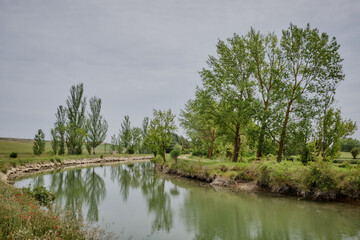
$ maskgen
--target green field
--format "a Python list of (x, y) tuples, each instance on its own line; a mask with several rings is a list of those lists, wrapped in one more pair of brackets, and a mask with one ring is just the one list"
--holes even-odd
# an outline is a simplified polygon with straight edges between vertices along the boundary
[[(8, 158), (10, 153), (15, 152), (18, 154), (18, 158), (21, 157), (25, 157), (34, 156), (32, 151), (33, 141), (34, 140), (29, 139), (25, 139), (5, 138), (0, 138), (0, 158)], [(45, 152), (41, 155), (51, 155), (50, 152), (52, 152), (50, 141), (46, 141)], [(102, 144), (96, 148), (96, 153), (99, 154), (103, 154), (104, 152), (104, 144)], [(86, 149), (84, 148), (82, 152), (87, 153)]]
[[(84, 147), (82, 155), (65, 155), (61, 156), (57, 155), (53, 155), (50, 143), (48, 140), (46, 143), (45, 152), (39, 156), (35, 156), (32, 151), (33, 140), (27, 139), (1, 138), (0, 139), (0, 171), (5, 172), (12, 166), (23, 165), (27, 163), (39, 163), (56, 160), (69, 159), (78, 159), (99, 157), (105, 154), (105, 149), (103, 144), (96, 148), (96, 155), (89, 155)], [(15, 152), (17, 153), (17, 158), (10, 158), (10, 153)]]

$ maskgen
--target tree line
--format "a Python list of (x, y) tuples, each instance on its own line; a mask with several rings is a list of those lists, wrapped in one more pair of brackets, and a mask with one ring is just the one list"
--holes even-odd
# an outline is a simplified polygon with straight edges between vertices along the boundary
[[(108, 129), (108, 124), (101, 114), (101, 99), (95, 96), (90, 99), (89, 103), (90, 107), (90, 111), (86, 114), (86, 106), (87, 102), (84, 93), (84, 85), (81, 83), (70, 87), (70, 94), (66, 100), (66, 106), (61, 105), (58, 107), (55, 115), (56, 119), (54, 126), (51, 130), (51, 145), (53, 154), (63, 155), (67, 152), (69, 154), (82, 154), (84, 144), (88, 154), (95, 154), (95, 149), (105, 140)], [(112, 152), (133, 154), (134, 153), (152, 153), (156, 156), (160, 154), (165, 162), (165, 154), (171, 151), (175, 148), (179, 153), (179, 145), (182, 148), (189, 148), (189, 142), (183, 137), (176, 134), (175, 116), (170, 110), (164, 111), (154, 109), (153, 114), (153, 120), (146, 116), (143, 120), (141, 127), (131, 127), (130, 117), (126, 114), (123, 120), (118, 135), (114, 134), (111, 138), (111, 142), (108, 146)], [(45, 135), (40, 128), (34, 139), (33, 151), (35, 155), (40, 155), (45, 149)]]
[[(187, 102), (180, 115), (180, 121), (190, 140), (176, 134), (175, 116), (170, 110), (164, 111), (154, 109), (152, 119), (144, 117), (141, 127), (132, 127), (129, 116), (125, 115), (118, 134), (113, 134), (109, 147), (112, 152), (139, 153), (147, 153), (160, 154), (165, 162), (165, 153), (172, 151), (177, 143), (176, 150), (192, 147), (193, 155), (222, 156), (230, 158), (235, 162), (244, 157), (255, 154), (259, 159), (265, 156), (276, 156), (278, 161), (299, 154), (302, 162), (306, 162), (318, 157), (328, 160), (334, 159), (342, 147), (345, 137), (353, 134), (358, 127), (352, 120), (341, 118), (341, 111), (335, 106), (335, 95), (337, 87), (345, 78), (342, 68), (342, 59), (339, 53), (340, 46), (335, 39), (308, 25), (304, 28), (291, 24), (289, 28), (282, 31), (281, 38), (274, 33), (264, 34), (252, 28), (247, 34), (241, 36), (236, 34), (224, 41), (220, 39), (216, 46), (217, 54), (208, 58), (206, 67), (199, 72), (202, 84), (196, 88), (195, 97)], [(96, 97), (90, 99), (90, 112), (85, 114), (86, 99), (83, 95), (83, 83), (71, 87), (65, 107), (61, 105), (57, 108), (55, 125), (51, 131), (53, 152), (63, 155), (66, 147), (68, 154), (81, 154), (83, 144), (89, 153), (95, 154), (95, 148), (105, 141), (108, 125), (101, 115), (101, 99)]]
[(188, 101), (181, 113), (181, 124), (185, 129), (196, 149), (204, 154), (206, 152), (209, 158), (217, 154), (231, 156), (233, 162), (247, 154), (256, 153), (257, 159), (266, 155), (275, 155), (278, 161), (292, 155), (301, 155), (302, 161), (308, 161), (317, 156), (326, 159), (333, 159), (340, 149), (340, 139), (352, 134), (356, 131), (357, 127), (353, 121), (342, 119), (340, 110), (334, 105), (336, 89), (345, 76), (342, 69), (341, 58), (339, 52), (339, 45), (334, 37), (330, 38), (326, 33), (320, 33), (318, 29), (312, 28), (308, 24), (304, 29), (290, 23), (289, 29), (283, 30), (280, 38), (274, 33), (263, 34), (251, 28), (247, 34), (242, 36), (235, 34), (225, 41), (219, 40), (216, 47), (217, 51), (216, 56), (209, 56), (206, 67), (200, 71), (202, 85), (197, 87), (194, 99)]

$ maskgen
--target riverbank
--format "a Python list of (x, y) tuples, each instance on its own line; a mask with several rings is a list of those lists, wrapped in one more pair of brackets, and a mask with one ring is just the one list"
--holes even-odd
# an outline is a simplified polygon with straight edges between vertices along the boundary
[(141, 161), (149, 160), (153, 157), (149, 156), (132, 156), (114, 157), (106, 157), (78, 159), (66, 159), (54, 161), (49, 160), (40, 163), (38, 162), (32, 163), (28, 163), (24, 165), (20, 165), (11, 168), (4, 173), (0, 173), (0, 180), (6, 183), (12, 183), (14, 179), (28, 175), (50, 171), (61, 168), (85, 167), (89, 166), (105, 164), (114, 163), (121, 163)]
[(112, 239), (111, 233), (106, 233), (102, 228), (95, 228), (84, 223), (80, 211), (78, 213), (49, 209), (40, 206), (39, 202), (26, 190), (17, 188), (11, 185), (14, 179), (28, 175), (51, 171), (59, 168), (64, 169), (79, 167), (84, 167), (98, 165), (105, 165), (117, 163), (125, 163), (132, 162), (147, 161), (153, 157), (147, 156), (122, 156), (120, 157), (108, 157), (77, 159), (63, 159), (56, 161), (50, 159), (39, 162), (28, 163), (10, 168), (4, 173), (0, 173), (0, 239)]
[(174, 174), (179, 176), (198, 180), (209, 183), (214, 186), (229, 187), (236, 189), (250, 191), (265, 191), (279, 194), (296, 196), (302, 199), (321, 200), (350, 201), (359, 202), (360, 198), (360, 166), (340, 166), (325, 162), (316, 162), (305, 165), (299, 162), (287, 161), (282, 161), (280, 164), (273, 160), (254, 161), (247, 163), (237, 163), (197, 159), (193, 160), (189, 159), (178, 159), (177, 164), (172, 160), (163, 163), (161, 159), (154, 159), (158, 171), (168, 174)]

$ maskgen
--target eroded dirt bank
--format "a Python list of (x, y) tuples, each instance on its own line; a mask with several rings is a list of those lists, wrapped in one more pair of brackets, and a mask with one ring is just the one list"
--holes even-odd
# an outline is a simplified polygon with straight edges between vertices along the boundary
[(64, 160), (57, 162), (52, 162), (28, 164), (21, 166), (14, 167), (9, 170), (5, 173), (0, 173), (0, 180), (7, 183), (13, 183), (14, 179), (28, 175), (33, 174), (50, 171), (61, 168), (68, 169), (66, 168), (82, 167), (105, 164), (116, 163), (136, 162), (140, 161), (144, 161), (151, 160), (152, 156), (136, 156), (132, 157), (108, 157), (100, 158), (84, 159), (68, 160)]

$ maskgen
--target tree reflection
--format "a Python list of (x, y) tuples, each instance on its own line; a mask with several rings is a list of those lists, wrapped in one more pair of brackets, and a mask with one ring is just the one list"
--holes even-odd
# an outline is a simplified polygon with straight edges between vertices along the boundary
[(93, 222), (98, 220), (98, 206), (101, 201), (105, 198), (106, 194), (106, 189), (104, 180), (97, 174), (95, 173), (94, 168), (90, 169), (87, 169), (86, 172), (85, 180), (87, 191), (88, 196), (87, 197), (87, 203), (89, 207), (87, 215), (87, 219)]
[(128, 199), (130, 189), (136, 189), (140, 188), (142, 193), (146, 200), (148, 205), (148, 212), (155, 216), (152, 225), (152, 233), (156, 230), (163, 230), (169, 232), (173, 225), (173, 211), (171, 208), (171, 199), (169, 193), (165, 191), (165, 180), (157, 177), (151, 167), (151, 163), (145, 162), (146, 163), (112, 166), (110, 170), (111, 181), (117, 181), (120, 189), (120, 193), (125, 203)]
[(346, 212), (341, 212), (334, 214), (332, 207), (326, 207), (326, 205), (318, 205), (317, 203), (298, 201), (286, 198), (275, 198), (267, 196), (261, 196), (253, 194), (238, 194), (223, 192), (215, 192), (211, 189), (200, 189), (198, 187), (188, 189), (183, 206), (181, 210), (184, 224), (195, 234), (194, 239), (198, 240), (205, 239), (225, 239), (229, 240), (244, 239), (341, 239), (345, 236), (355, 237), (359, 236), (354, 223), (354, 219), (348, 219), (349, 214)]
[(51, 174), (50, 185), (50, 189), (56, 196), (56, 201), (70, 211), (75, 215), (78, 211), (84, 204), (88, 204), (87, 215), (87, 219), (92, 222), (94, 221), (98, 221), (98, 206), (101, 201), (105, 198), (106, 194), (106, 189), (104, 180), (94, 171), (94, 168), (89, 168), (87, 169), (71, 170), (64, 172), (60, 172), (56, 174)]

